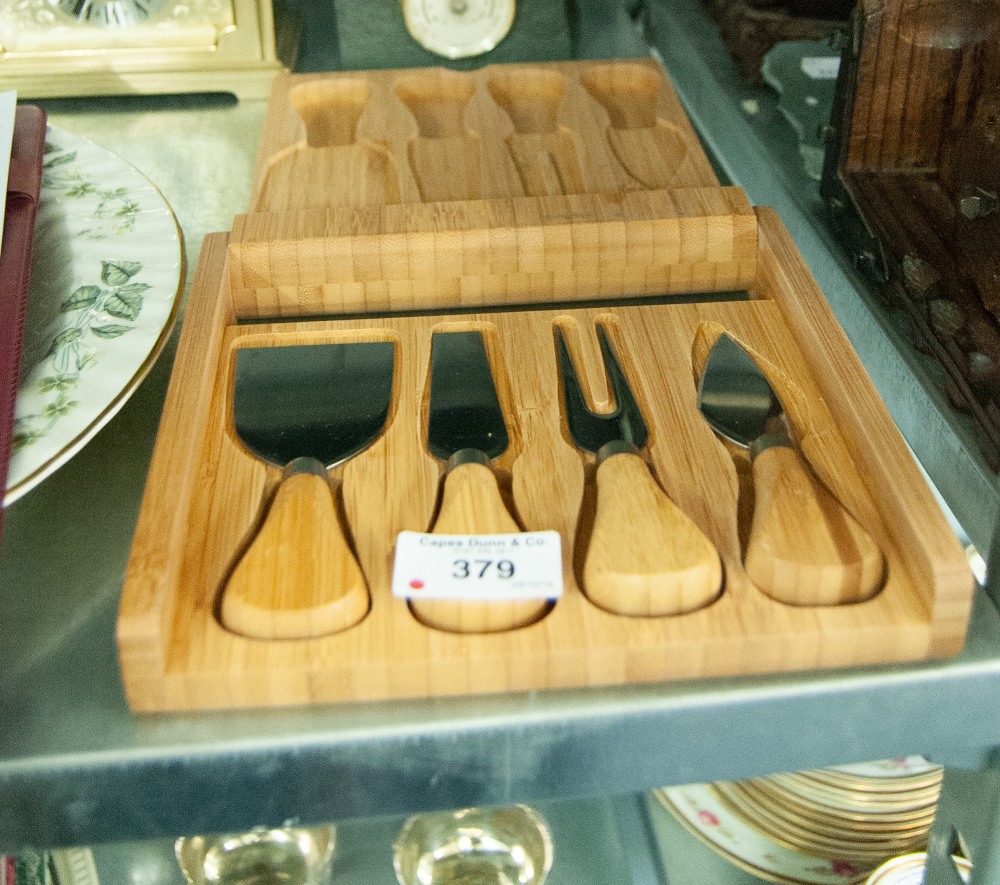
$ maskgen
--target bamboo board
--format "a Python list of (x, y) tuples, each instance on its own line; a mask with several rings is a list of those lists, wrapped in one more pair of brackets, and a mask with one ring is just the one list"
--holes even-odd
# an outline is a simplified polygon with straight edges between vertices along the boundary
[(229, 278), (237, 315), (262, 318), (537, 302), (623, 296), (745, 289), (753, 280), (757, 249), (754, 211), (742, 190), (720, 186), (661, 67), (651, 61), (490, 66), (466, 74), (437, 68), (278, 77), (269, 103), (249, 212), (235, 219), (229, 249)]
[[(202, 251), (126, 578), (118, 625), (120, 661), (129, 703), (135, 710), (176, 710), (430, 696), (637, 682), (912, 660), (953, 654), (962, 647), (974, 586), (962, 552), (875, 391), (774, 212), (757, 210), (760, 247), (750, 299), (547, 309), (241, 325), (235, 322), (227, 236), (211, 235)], [(372, 598), (370, 611), (358, 625), (333, 635), (303, 640), (251, 640), (226, 631), (214, 615), (224, 578), (257, 521), (278, 474), (244, 451), (233, 435), (231, 412), (233, 350), (238, 347), (374, 338), (397, 341), (395, 395), (388, 429), (372, 447), (331, 472)], [(562, 538), (565, 594), (541, 620), (524, 628), (496, 634), (456, 634), (424, 627), (388, 589), (393, 547), (398, 531), (429, 528), (443, 468), (425, 449), (425, 402), (431, 332), (447, 328), (483, 328), (512, 442), (496, 463), (525, 529), (556, 529)], [(817, 474), (877, 541), (888, 559), (887, 582), (873, 599), (852, 605), (796, 607), (774, 602), (749, 583), (741, 563), (748, 493), (745, 464), (717, 439), (696, 410), (696, 384), (712, 339), (726, 330), (751, 347), (782, 396), (805, 456)], [(719, 598), (697, 611), (671, 617), (635, 618), (610, 614), (589, 602), (576, 581), (592, 502), (593, 459), (573, 447), (564, 428), (552, 335), (556, 321), (568, 332), (594, 408), (609, 404), (593, 326), (600, 322), (611, 330), (650, 428), (648, 462), (663, 488), (715, 544), (723, 560), (726, 582)]]

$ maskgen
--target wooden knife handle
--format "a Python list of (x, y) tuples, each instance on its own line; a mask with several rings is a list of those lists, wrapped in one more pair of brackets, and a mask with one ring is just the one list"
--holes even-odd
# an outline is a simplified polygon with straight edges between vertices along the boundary
[(678, 614), (702, 607), (717, 597), (721, 589), (722, 569), (720, 558), (714, 546), (695, 524), (661, 489), (642, 457), (634, 453), (622, 452), (602, 460), (597, 469), (597, 502), (595, 519), (583, 571), (584, 592), (595, 604), (609, 611), (626, 616), (657, 616)]
[(755, 492), (755, 505), (745, 560), (746, 572), (757, 587), (774, 599), (796, 605), (820, 605), (853, 602), (870, 598), (881, 586), (885, 568), (884, 557), (873, 539), (815, 477), (793, 448), (779, 445), (762, 450), (754, 459), (752, 468)]
[(310, 472), (294, 473), (281, 481), (263, 526), (235, 568), (222, 594), (221, 624), (236, 634), (258, 639), (289, 639), (317, 637), (341, 631), (358, 623), (369, 610), (369, 595), (362, 572), (343, 534), (331, 489), (324, 470), (322, 476)]
[[(470, 462), (451, 468), (445, 477), (440, 510), (431, 531), (435, 534), (505, 534), (523, 531), (505, 507), (493, 470), (485, 464)], [(548, 600), (531, 600), (474, 602), (453, 600), (411, 600), (411, 609), (422, 623), (441, 630), (463, 633), (499, 632), (526, 626), (538, 620), (550, 606)]]

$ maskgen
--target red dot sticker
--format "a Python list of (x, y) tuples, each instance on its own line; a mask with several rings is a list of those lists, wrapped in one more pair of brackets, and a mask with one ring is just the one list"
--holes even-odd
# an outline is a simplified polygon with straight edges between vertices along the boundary
[(420, 590), (425, 586), (423, 581), (419, 579), (412, 579), (409, 583), (410, 588), (416, 590)]

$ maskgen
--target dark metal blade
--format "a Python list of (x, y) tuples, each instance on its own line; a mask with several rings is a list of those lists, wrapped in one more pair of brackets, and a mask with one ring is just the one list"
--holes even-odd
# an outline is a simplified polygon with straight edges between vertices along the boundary
[(246, 447), (263, 460), (281, 466), (298, 457), (313, 457), (330, 467), (359, 453), (373, 443), (384, 430), (392, 400), (394, 344), (390, 342), (355, 342), (347, 343), (246, 348), (237, 350), (234, 389), (234, 422), (237, 435)]
[(510, 443), (481, 331), (462, 332), (437, 332), (432, 336), (428, 434), (428, 448), (436, 457), (446, 460), (458, 451), (465, 449), (480, 450), (492, 459), (503, 453)]
[(568, 429), (576, 445), (595, 454), (605, 444), (615, 441), (629, 442), (641, 449), (647, 442), (647, 428), (640, 409), (604, 328), (599, 326), (597, 331), (609, 386), (616, 404), (616, 410), (609, 414), (594, 413), (587, 405), (561, 329), (556, 327), (557, 356), (563, 389)]
[(767, 432), (769, 420), (782, 412), (781, 404), (765, 376), (749, 354), (729, 335), (723, 334), (713, 347), (699, 383), (698, 398), (699, 408), (714, 430), (722, 436), (742, 446), (748, 446)]

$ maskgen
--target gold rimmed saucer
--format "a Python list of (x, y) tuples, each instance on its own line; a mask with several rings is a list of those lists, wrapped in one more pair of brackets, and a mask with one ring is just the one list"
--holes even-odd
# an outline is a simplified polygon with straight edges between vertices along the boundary
[(912, 756), (875, 762), (808, 770), (800, 774), (840, 787), (861, 790), (869, 789), (878, 792), (890, 792), (894, 790), (911, 790), (922, 786), (939, 784), (943, 774), (943, 767), (918, 756)]
[(751, 802), (743, 802), (738, 795), (718, 790), (719, 799), (750, 825), (775, 841), (791, 849), (830, 859), (848, 859), (859, 864), (877, 864), (894, 855), (923, 847), (926, 843), (926, 832), (903, 838), (887, 837), (883, 839), (853, 838), (849, 836), (829, 837), (807, 824), (800, 824), (773, 814), (765, 808)]
[(905, 814), (916, 810), (933, 807), (939, 794), (939, 786), (907, 793), (897, 791), (891, 794), (880, 794), (867, 791), (841, 790), (825, 787), (807, 779), (788, 774), (779, 774), (766, 778), (771, 788), (792, 799), (836, 812), (854, 812), (867, 815), (880, 814)]
[(918, 756), (849, 766), (785, 773), (739, 781), (724, 781), (656, 792), (657, 798), (680, 822), (723, 856), (756, 875), (778, 882), (860, 881), (859, 877), (893, 857), (924, 850), (934, 821), (942, 774), (941, 768)]
[(942, 778), (941, 773), (909, 778), (896, 778), (868, 779), (831, 776), (827, 772), (817, 770), (797, 773), (794, 778), (809, 784), (816, 788), (841, 792), (846, 791), (853, 793), (878, 795), (889, 799), (901, 794), (909, 794), (924, 791), (936, 791), (940, 786)]
[(927, 830), (933, 820), (933, 814), (917, 819), (893, 823), (861, 816), (849, 819), (822, 813), (813, 809), (803, 812), (799, 806), (776, 799), (761, 785), (750, 782), (739, 782), (729, 787), (755, 808), (761, 808), (782, 819), (791, 821), (818, 834), (835, 838), (847, 834), (851, 839), (865, 841), (909, 838), (916, 833)]
[(859, 885), (878, 864), (862, 864), (846, 858), (831, 859), (788, 848), (751, 827), (741, 816), (731, 811), (705, 783), (652, 791), (654, 798), (687, 830), (706, 845), (739, 868), (759, 878), (782, 885)]
[(887, 806), (874, 803), (858, 803), (855, 797), (846, 795), (839, 798), (823, 796), (818, 798), (777, 781), (754, 781), (755, 788), (764, 791), (776, 801), (792, 806), (802, 814), (837, 819), (847, 824), (854, 822), (868, 822), (884, 827), (917, 823), (927, 818), (933, 818), (936, 804), (937, 794), (930, 798), (921, 795), (913, 800), (912, 804), (896, 803)]

